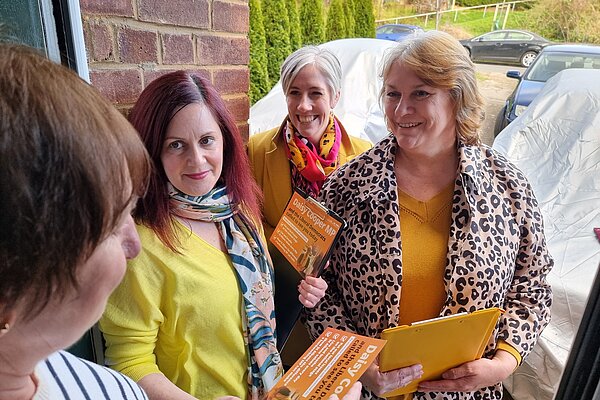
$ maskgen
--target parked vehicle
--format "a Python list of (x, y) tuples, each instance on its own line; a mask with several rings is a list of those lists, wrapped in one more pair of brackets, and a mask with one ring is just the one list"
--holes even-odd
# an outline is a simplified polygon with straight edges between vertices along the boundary
[(471, 59), (476, 62), (487, 62), (498, 63), (519, 64), (525, 67), (529, 66), (543, 48), (552, 42), (534, 33), (520, 30), (497, 30), (470, 39), (460, 40), (461, 43), (469, 52)]
[(424, 31), (421, 27), (413, 25), (399, 24), (388, 24), (380, 26), (376, 29), (376, 38), (381, 39), (390, 40), (398, 42)]
[(553, 45), (544, 48), (534, 62), (522, 75), (519, 71), (509, 70), (505, 76), (521, 80), (515, 89), (509, 96), (497, 117), (494, 129), (494, 137), (518, 116), (522, 114), (529, 105), (542, 89), (548, 79), (565, 69), (572, 68), (600, 69), (600, 46), (586, 45)]
[[(566, 69), (550, 79), (526, 111), (495, 138), (493, 148), (503, 154), (520, 169), (528, 179), (537, 199), (544, 221), (545, 235), (549, 251), (555, 262), (548, 278), (554, 296), (551, 319), (532, 352), (505, 382), (506, 388), (514, 399), (557, 400), (587, 400), (598, 399), (593, 394), (598, 384), (598, 353), (578, 354), (579, 358), (584, 358), (596, 363), (594, 371), (585, 376), (580, 365), (567, 364), (571, 348), (575, 346), (574, 351), (580, 348), (574, 339), (578, 334), (589, 294), (593, 287), (600, 262), (600, 246), (593, 230), (600, 226), (600, 121), (599, 115), (600, 93), (600, 69)], [(570, 391), (554, 398), (564, 368), (577, 368), (565, 371), (564, 377), (576, 373), (578, 389), (592, 389), (592, 395), (582, 395), (571, 386)], [(598, 342), (598, 328), (587, 332), (587, 336)], [(595, 381), (585, 383), (588, 378)]]

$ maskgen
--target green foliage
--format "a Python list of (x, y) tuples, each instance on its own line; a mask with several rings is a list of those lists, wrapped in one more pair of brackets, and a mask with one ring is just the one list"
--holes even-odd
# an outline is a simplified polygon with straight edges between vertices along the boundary
[(468, 7), (483, 5), (499, 3), (501, 1), (495, 0), (457, 0), (456, 3), (457, 6)]
[(354, 0), (344, 0), (343, 3), (345, 21), (346, 29), (346, 34), (348, 38), (355, 37), (355, 9)]
[(250, 28), (249, 32), (250, 48), (250, 60), (249, 64), (250, 78), (249, 98), (250, 98), (251, 105), (264, 96), (270, 88), (269, 80), (267, 70), (266, 43), (260, 0), (249, 0), (250, 15), (249, 18)]
[(559, 41), (572, 42), (595, 43), (600, 44), (600, 25), (598, 22), (600, 18), (600, 9), (596, 0), (540, 0), (532, 9), (530, 13), (532, 26), (536, 31), (545, 36)]
[(372, 0), (355, 0), (354, 4), (355, 6), (355, 37), (371, 38), (375, 38), (375, 19), (374, 17)]
[(290, 26), (290, 44), (292, 52), (296, 50), (302, 46), (302, 34), (297, 4), (296, 0), (286, 0), (286, 7), (287, 7)]
[(323, 0), (302, 0), (300, 8), (300, 20), (303, 40), (303, 44), (306, 45), (312, 44), (316, 45), (324, 42), (325, 38), (324, 17), (324, 11)]
[(291, 53), (290, 38), (290, 26), (288, 14), (285, 4), (285, 0), (263, 0), (262, 9), (263, 7), (263, 17), (265, 30), (267, 61), (267, 70), (269, 78), (273, 83), (279, 79), (280, 67), (285, 58)]
[[(384, 2), (383, 6), (379, 1), (377, 4), (377, 20), (382, 20), (391, 19), (400, 16), (407, 16), (417, 14), (416, 7), (412, 5), (406, 5), (400, 2), (390, 1), (392, 2)], [(397, 23), (394, 21), (386, 21), (386, 23)], [(403, 23), (401, 20), (399, 23)]]
[(332, 0), (329, 8), (327, 16), (326, 35), (326, 40), (329, 41), (346, 38), (347, 37), (346, 19), (344, 13), (343, 7), (342, 0)]

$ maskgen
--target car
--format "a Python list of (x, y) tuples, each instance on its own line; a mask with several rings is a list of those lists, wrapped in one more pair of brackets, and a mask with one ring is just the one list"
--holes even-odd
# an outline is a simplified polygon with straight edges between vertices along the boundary
[(600, 69), (600, 46), (588, 45), (568, 45), (553, 45), (544, 48), (533, 63), (524, 71), (523, 75), (518, 71), (508, 71), (505, 76), (520, 80), (515, 89), (506, 100), (496, 119), (494, 130), (494, 137), (525, 110), (542, 89), (548, 79), (565, 69), (571, 68)]
[(552, 43), (552, 42), (534, 33), (521, 30), (497, 30), (469, 39), (460, 40), (460, 42), (467, 50), (471, 58), (474, 62), (484, 62), (508, 64), (519, 64), (527, 68), (533, 61), (544, 47)]
[[(566, 69), (551, 78), (523, 114), (496, 137), (492, 148), (505, 155), (528, 179), (537, 200), (544, 222), (544, 230), (548, 249), (554, 260), (554, 265), (548, 276), (554, 297), (550, 321), (531, 353), (504, 383), (512, 398), (543, 400), (564, 399), (591, 400), (592, 396), (578, 396), (570, 392), (563, 396), (555, 397), (561, 375), (579, 371), (569, 371), (568, 360), (583, 317), (587, 299), (594, 288), (594, 277), (598, 275), (600, 260), (600, 244), (593, 229), (600, 227), (600, 122), (599, 114), (600, 93), (600, 69)], [(596, 381), (593, 388), (598, 384), (597, 366), (592, 376)], [(598, 330), (587, 334), (597, 340)], [(594, 360), (598, 353), (588, 354)]]
[(379, 39), (389, 40), (398, 42), (415, 35), (424, 31), (421, 27), (413, 25), (399, 24), (386, 24), (376, 28), (376, 38)]

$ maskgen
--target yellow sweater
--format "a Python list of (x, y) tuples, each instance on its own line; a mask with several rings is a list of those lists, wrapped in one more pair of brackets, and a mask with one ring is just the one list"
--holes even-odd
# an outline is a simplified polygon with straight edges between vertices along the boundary
[[(402, 234), (402, 290), (400, 302), (400, 310), (399, 325), (405, 325), (417, 321), (438, 317), (446, 297), (444, 282), (444, 270), (446, 262), (448, 235), (450, 230), (454, 182), (427, 202), (420, 201), (399, 190), (400, 218), (400, 226)], [(520, 364), (521, 356), (515, 349), (504, 341), (499, 341), (497, 348), (510, 352)], [(409, 400), (413, 398), (412, 394), (396, 397), (392, 400)]]
[(400, 324), (402, 325), (439, 316), (445, 298), (444, 275), (451, 218), (451, 210), (453, 190), (452, 184), (427, 202), (417, 200), (399, 190), (400, 216), (400, 227), (402, 235), (402, 289), (400, 303)]
[(242, 331), (242, 299), (234, 269), (229, 257), (194, 234), (181, 224), (176, 224), (181, 233), (182, 254), (175, 254), (165, 247), (151, 230), (143, 226), (137, 226), (143, 248), (139, 256), (129, 263), (125, 278), (110, 298), (105, 312), (99, 323), (107, 343), (106, 364), (137, 381), (151, 373), (161, 372), (181, 389), (200, 399), (211, 399), (222, 396), (231, 395), (245, 399), (247, 395), (247, 373), (249, 362)]

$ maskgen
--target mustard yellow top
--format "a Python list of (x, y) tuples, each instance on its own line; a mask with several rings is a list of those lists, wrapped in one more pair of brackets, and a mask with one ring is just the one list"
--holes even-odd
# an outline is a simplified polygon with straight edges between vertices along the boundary
[(438, 317), (445, 299), (444, 273), (446, 262), (448, 240), (451, 220), (451, 210), (454, 185), (453, 183), (427, 202), (420, 201), (399, 190), (400, 216), (400, 227), (402, 234), (402, 289), (400, 301), (400, 326), (417, 321)]
[[(451, 222), (454, 181), (448, 187), (428, 201), (420, 201), (398, 189), (400, 212), (400, 227), (402, 234), (402, 289), (400, 301), (400, 310), (399, 325), (405, 325), (417, 321), (438, 317), (446, 297), (444, 278), (449, 233)], [(514, 348), (503, 341), (499, 341), (497, 348), (507, 351), (514, 356), (519, 364), (522, 358)], [(412, 394), (394, 397), (390, 400), (409, 400), (413, 398)]]
[(242, 299), (234, 269), (229, 256), (206, 242), (177, 221), (182, 254), (175, 254), (162, 244), (152, 230), (143, 226), (137, 226), (143, 249), (137, 258), (129, 262), (125, 278), (109, 299), (106, 310), (100, 321), (100, 326), (106, 340), (106, 364), (137, 381), (149, 374), (161, 372), (181, 389), (200, 399), (210, 399), (230, 395), (247, 399), (247, 375), (249, 361), (242, 331)]

